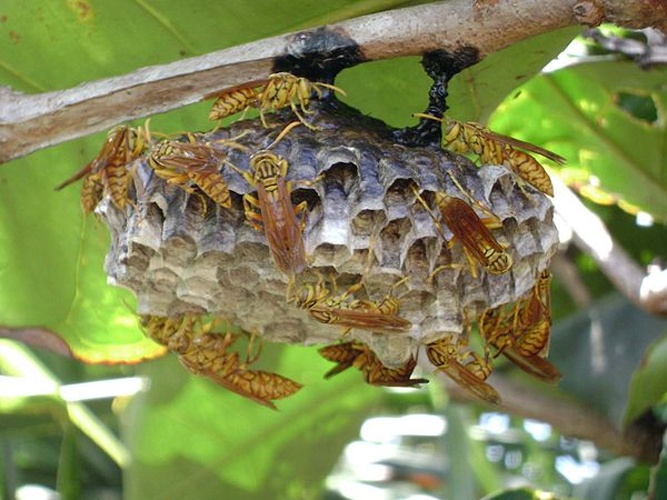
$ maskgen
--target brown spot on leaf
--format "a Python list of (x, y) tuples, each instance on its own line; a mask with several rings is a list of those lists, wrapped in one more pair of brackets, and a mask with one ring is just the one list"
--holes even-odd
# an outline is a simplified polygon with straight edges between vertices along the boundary
[(19, 34), (12, 30), (10, 30), (9, 33), (9, 37), (12, 43), (19, 43), (21, 37)]
[(91, 5), (87, 1), (83, 0), (68, 0), (68, 4), (69, 8), (73, 10), (76, 14), (79, 21), (84, 22), (90, 21), (93, 16), (93, 11)]
[(14, 327), (0, 326), (0, 337), (15, 340), (23, 343), (29, 346), (47, 350), (63, 356), (72, 358), (73, 354), (67, 342), (55, 332), (42, 327)]

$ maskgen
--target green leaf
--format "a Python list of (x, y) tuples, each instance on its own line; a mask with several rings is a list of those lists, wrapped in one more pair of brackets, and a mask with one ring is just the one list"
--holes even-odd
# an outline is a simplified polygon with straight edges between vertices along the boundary
[(82, 497), (82, 485), (80, 456), (78, 450), (78, 434), (74, 425), (68, 424), (65, 427), (60, 453), (57, 482), (58, 490), (60, 497), (64, 500), (73, 500)]
[[(648, 348), (658, 336), (667, 332), (667, 321), (646, 314), (618, 294), (610, 294), (592, 307), (556, 324), (552, 333), (550, 359), (564, 375), (559, 387), (596, 410), (619, 426), (628, 421), (625, 414), (633, 404), (633, 399), (640, 397), (631, 391), (631, 381)], [(659, 385), (664, 388), (664, 379)]]
[[(359, 3), (351, 0), (335, 0), (317, 3), (306, 0), (293, 0), (277, 9), (273, 0), (258, 0), (251, 3), (240, 3), (193, 1), (185, 9), (181, 3), (172, 1), (120, 0), (112, 2), (69, 1), (65, 2), (34, 1), (28, 6), (20, 0), (5, 0), (3, 4), (1, 27), (4, 34), (0, 39), (0, 81), (19, 90), (30, 92), (68, 88), (82, 82), (122, 74), (140, 67), (165, 63), (200, 54), (319, 24), (342, 8), (345, 16), (356, 16), (360, 10), (347, 8)], [(370, 13), (404, 4), (407, 2), (386, 0), (379, 2), (367, 2), (361, 13)]]
[(77, 357), (94, 362), (134, 361), (162, 353), (162, 349), (144, 337), (137, 327), (136, 319), (128, 304), (133, 300), (127, 292), (108, 286), (103, 271), (104, 256), (108, 243), (107, 231), (92, 219), (84, 221), (79, 206), (77, 189), (57, 193), (52, 188), (69, 175), (67, 163), (61, 161), (62, 157), (76, 158), (74, 166), (85, 162), (72, 143), (58, 148), (49, 149), (0, 167), (0, 238), (0, 303), (4, 304), (0, 312), (0, 324), (16, 327), (26, 325), (44, 326), (59, 333), (67, 342)]
[(580, 27), (574, 26), (541, 34), (514, 44), (502, 50), (488, 55), (478, 64), (465, 70), (453, 79), (449, 89), (450, 96), (447, 102), (451, 109), (451, 117), (455, 119), (485, 122), (502, 101), (514, 92), (518, 86), (534, 77), (572, 41), (580, 32)]
[(196, 493), (197, 498), (220, 498), (220, 494), (240, 500), (274, 498), (314, 498), (322, 489), (324, 477), (330, 472), (345, 443), (355, 436), (363, 418), (381, 395), (381, 390), (365, 385), (358, 371), (350, 370), (330, 380), (321, 379), (331, 365), (318, 357), (314, 349), (292, 346), (287, 347), (271, 346), (274, 364), (262, 368), (281, 373), (304, 383), (305, 387), (295, 394), (277, 402), (280, 412), (272, 411), (201, 378), (190, 375), (171, 358), (139, 367), (154, 383), (144, 401), (133, 401), (126, 413), (124, 434), (134, 451), (135, 461), (127, 473), (128, 499), (139, 498), (177, 499)]
[[(628, 492), (625, 484), (638, 468), (634, 460), (626, 457), (621, 457), (605, 463), (600, 468), (599, 472), (592, 478), (586, 480), (575, 487), (573, 492), (576, 496), (590, 500), (620, 500), (632, 497), (634, 492), (646, 490), (648, 475), (648, 468), (643, 466), (643, 483), (638, 484), (633, 476), (631, 482), (633, 487)], [(635, 489), (639, 486), (639, 490)]]
[(478, 489), (487, 492), (496, 490), (502, 486), (501, 477), (496, 467), (488, 461), (485, 455), (486, 443), (472, 438), (469, 429), (473, 422), (470, 407), (461, 405), (448, 405), (445, 409), (444, 415), (447, 421), (448, 429), (444, 437), (446, 450), (456, 450), (456, 460), (452, 460), (446, 472), (446, 497), (451, 498), (474, 498)]
[(667, 498), (667, 441), (663, 436), (663, 444), (659, 462), (651, 471), (651, 482), (653, 489), (652, 493), (654, 498)]
[(643, 358), (637, 367), (630, 383), (628, 405), (625, 412), (624, 420), (629, 423), (633, 421), (646, 411), (665, 399), (667, 392), (667, 337), (663, 336), (650, 345), (645, 353)]
[[(561, 177), (594, 201), (609, 203), (615, 202), (633, 214), (640, 210), (650, 213), (658, 220), (667, 221), (667, 127), (665, 118), (667, 98), (664, 82), (667, 77), (667, 68), (641, 69), (628, 61), (605, 61), (573, 66), (551, 73), (541, 75), (523, 86), (498, 108), (491, 123), (494, 130), (550, 149), (566, 158), (569, 163), (558, 170)], [(654, 104), (658, 119), (654, 122), (639, 118), (622, 105), (622, 95), (649, 96)]]

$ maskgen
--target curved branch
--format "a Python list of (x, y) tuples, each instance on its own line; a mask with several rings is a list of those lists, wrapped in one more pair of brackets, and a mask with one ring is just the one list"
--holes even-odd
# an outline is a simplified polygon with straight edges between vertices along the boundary
[(574, 244), (594, 259), (602, 271), (618, 290), (622, 293), (639, 308), (650, 314), (667, 316), (667, 271), (656, 268), (652, 268), (647, 271), (640, 267), (614, 239), (600, 218), (586, 207), (579, 199), (557, 176), (552, 176), (555, 194), (553, 201), (557, 213), (572, 231)]
[[(0, 87), (0, 163), (28, 154), (39, 149), (109, 128), (120, 122), (163, 112), (196, 102), (223, 89), (265, 78), (271, 73), (275, 59), (286, 54), (306, 31), (271, 38), (164, 65), (143, 68), (127, 75), (86, 83), (71, 89), (34, 95), (26, 95)], [(330, 30), (343, 34), (357, 44), (365, 61), (420, 54), (437, 49), (453, 50), (465, 45), (475, 47), (482, 56), (536, 35), (578, 23), (595, 24), (605, 20), (631, 27), (655, 26), (667, 29), (667, 0), (642, 0), (634, 2), (619, 0), (556, 0), (548, 2), (541, 0), (509, 0), (501, 2), (485, 0), (451, 0), (366, 16), (329, 26)], [(328, 51), (351, 47), (327, 46)]]
[[(655, 447), (656, 439), (659, 443), (661, 434), (655, 435), (640, 427), (635, 428), (632, 434), (627, 434), (617, 428), (614, 424), (591, 408), (572, 400), (554, 396), (551, 392), (527, 386), (496, 373), (491, 376), (490, 383), (502, 396), (502, 404), (494, 409), (525, 418), (533, 419), (550, 424), (563, 435), (593, 442), (600, 448), (619, 456), (631, 456), (643, 462), (652, 463), (657, 462), (660, 449)], [(472, 398), (467, 392), (443, 375), (439, 377), (444, 382), (448, 395), (453, 399), (460, 402), (471, 402)], [(434, 368), (428, 364), (430, 370)]]

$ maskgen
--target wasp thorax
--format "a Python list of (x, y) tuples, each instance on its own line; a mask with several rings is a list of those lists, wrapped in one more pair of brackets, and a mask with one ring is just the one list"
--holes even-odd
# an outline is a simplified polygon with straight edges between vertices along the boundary
[(272, 151), (264, 150), (259, 152), (255, 153), (250, 156), (250, 166), (256, 170), (260, 168), (269, 169), (273, 166), (280, 167), (285, 164), (285, 160), (280, 157)]
[[(523, 300), (534, 288), (540, 272), (546, 268), (558, 242), (551, 203), (546, 196), (521, 180), (508, 165), (477, 166), (463, 156), (443, 153), (441, 147), (412, 147), (393, 143), (390, 128), (334, 101), (322, 105), (317, 97), (325, 85), (306, 89), (304, 81), (287, 88), (277, 76), (270, 85), (249, 96), (228, 96), (219, 103), (232, 109), (256, 106), (263, 112), (261, 118), (236, 122), (230, 127), (171, 140), (178, 154), (152, 150), (163, 163), (153, 167), (147, 152), (127, 169), (134, 174), (134, 189), (129, 190), (132, 203), (119, 210), (106, 196), (97, 209), (109, 227), (113, 239), (105, 264), (111, 282), (133, 290), (138, 298), (138, 313), (166, 317), (189, 313), (219, 315), (268, 341), (307, 344), (335, 342), (345, 330), (349, 340), (370, 346), (381, 362), (377, 368), (364, 357), (368, 380), (403, 380), (397, 373), (409, 363), (417, 348), (449, 337), (453, 340), (436, 345), (431, 354), (444, 363), (457, 352), (459, 364), (442, 368), (475, 383), (480, 394), (489, 401), (495, 397), (480, 378), (485, 365), (456, 341), (467, 328), (467, 318), (476, 318), (485, 311)], [(508, 307), (488, 316), (488, 325), (498, 323), (497, 334), (514, 321), (526, 326), (521, 348), (531, 350), (541, 331), (531, 325), (539, 307), (525, 298), (515, 319)], [(449, 124), (447, 131), (460, 137), (466, 127)], [(294, 122), (295, 108), (303, 120), (281, 135)], [(381, 363), (398, 371), (382, 373)], [(263, 186), (265, 181), (273, 187), (270, 193)]]

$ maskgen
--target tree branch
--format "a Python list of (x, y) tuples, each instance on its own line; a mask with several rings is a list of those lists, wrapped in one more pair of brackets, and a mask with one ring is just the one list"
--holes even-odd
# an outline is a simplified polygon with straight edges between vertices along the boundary
[(572, 231), (574, 244), (594, 259), (602, 271), (620, 292), (622, 293), (639, 308), (650, 314), (667, 316), (667, 272), (656, 267), (646, 271), (639, 266), (614, 239), (600, 218), (588, 209), (570, 189), (554, 175), (553, 178), (555, 195), (553, 201), (557, 213)]
[[(118, 123), (170, 110), (196, 102), (223, 89), (265, 78), (271, 73), (276, 58), (287, 54), (302, 35), (311, 31), (283, 35), (164, 65), (143, 68), (127, 75), (86, 83), (68, 90), (31, 95), (15, 92), (8, 88), (0, 88), (0, 163), (28, 154), (39, 149), (109, 128)], [(667, 0), (641, 0), (634, 2), (619, 0), (585, 0), (577, 2), (570, 0), (507, 0), (502, 2), (485, 0), (452, 0), (371, 15), (332, 25), (330, 29), (346, 35), (358, 45), (365, 60), (374, 60), (421, 54), (436, 49), (453, 50), (465, 45), (476, 47), (482, 56), (542, 33), (578, 23), (596, 25), (604, 20), (636, 28), (652, 26), (667, 30)]]
[[(635, 428), (633, 435), (626, 435), (611, 422), (591, 408), (572, 400), (554, 396), (551, 392), (527, 386), (494, 372), (490, 379), (490, 384), (498, 391), (502, 398), (502, 405), (496, 409), (513, 415), (536, 420), (550, 424), (563, 435), (593, 442), (600, 448), (619, 456), (631, 456), (647, 463), (654, 463), (658, 460), (659, 448), (655, 449), (656, 435), (644, 436), (645, 432), (642, 428)], [(448, 395), (458, 402), (469, 402), (473, 399), (466, 391), (441, 374)], [(427, 370), (434, 369), (429, 363)]]

